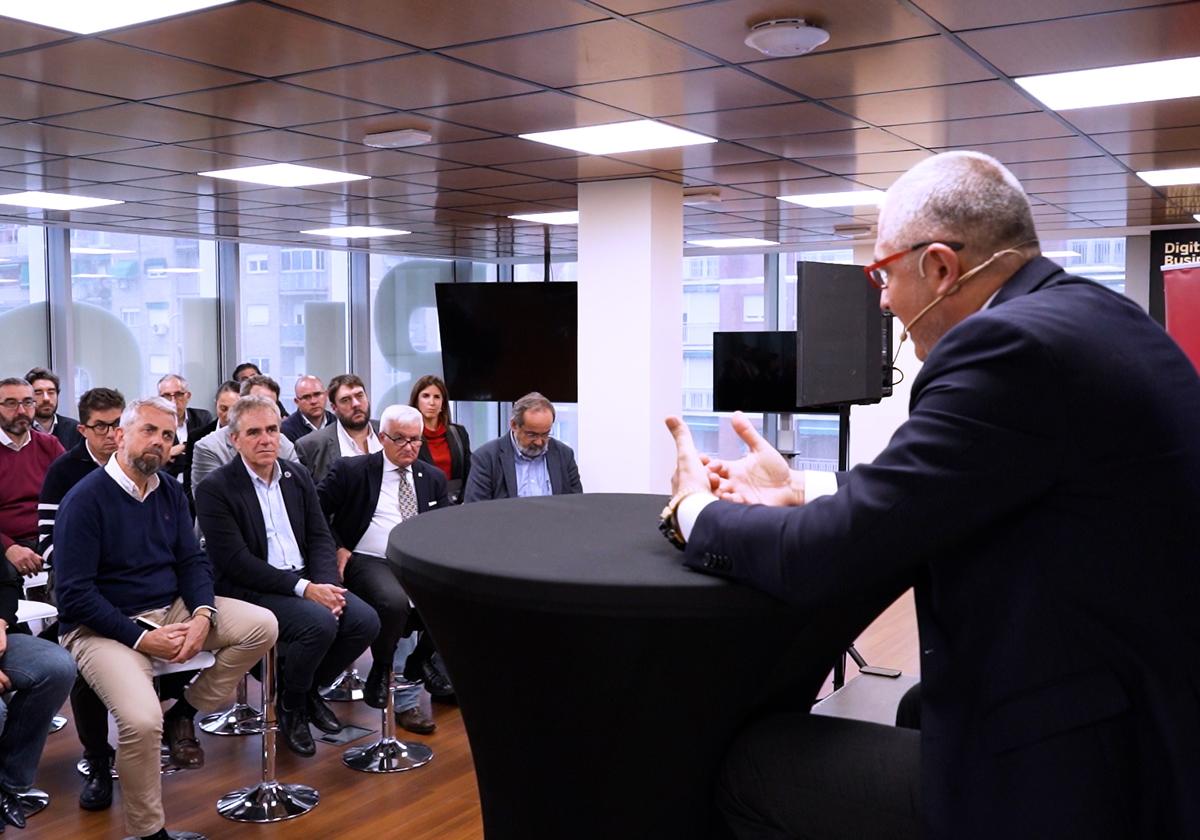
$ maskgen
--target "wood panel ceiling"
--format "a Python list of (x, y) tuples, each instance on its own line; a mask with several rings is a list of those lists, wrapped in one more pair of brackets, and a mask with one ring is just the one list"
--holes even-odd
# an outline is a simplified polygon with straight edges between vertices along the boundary
[[(373, 250), (488, 259), (542, 255), (542, 227), (507, 219), (508, 214), (574, 209), (578, 181), (655, 175), (697, 187), (721, 187), (722, 203), (685, 207), (685, 236), (754, 236), (800, 246), (837, 239), (836, 226), (874, 221), (873, 209), (809, 210), (779, 203), (777, 194), (887, 187), (908, 166), (941, 149), (975, 147), (1011, 164), (1032, 197), (1039, 219), (1060, 231), (1191, 223), (1200, 203), (1200, 188), (1149, 188), (1132, 174), (1135, 169), (1200, 166), (1200, 98), (1050, 113), (1012, 82), (1013, 76), (1200, 55), (1200, 3), (1133, 0), (568, 0), (245, 0), (213, 9), (85, 37), (0, 18), (0, 191), (51, 190), (122, 200), (126, 203), (74, 213), (6, 209), (0, 220), (101, 225), (116, 229), (326, 245), (301, 229), (349, 224), (403, 227), (413, 235), (353, 243)], [(649, 117), (719, 138), (716, 144), (679, 150), (588, 156), (519, 139), (516, 134)], [(372, 176), (370, 181), (296, 189), (266, 188), (196, 176), (197, 171), (290, 161)], [(824, 48), (800, 58), (766, 59), (741, 42), (750, 23), (777, 17), (805, 17), (833, 34)], [(378, 151), (361, 144), (364, 134), (412, 126), (428, 128), (433, 143), (400, 151)], [(575, 228), (553, 227), (550, 239), (556, 253), (575, 251)]]

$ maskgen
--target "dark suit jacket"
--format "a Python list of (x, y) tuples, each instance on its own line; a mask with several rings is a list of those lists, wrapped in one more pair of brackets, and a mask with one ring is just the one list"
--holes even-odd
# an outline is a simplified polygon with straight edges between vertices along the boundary
[(1200, 680), (1189, 664), (1200, 641), (1200, 432), (1200, 378), (1174, 342), (1131, 301), (1038, 257), (1013, 276), (988, 308), (959, 323), (936, 344), (913, 384), (909, 417), (875, 461), (850, 470), (838, 492), (797, 509), (715, 503), (701, 512), (686, 548), (687, 565), (742, 580), (801, 606), (851, 605), (861, 589), (896, 580), (915, 582), (922, 655), (921, 760), (926, 838), (1050, 837), (1069, 824), (1078, 837), (1199, 837), (1200, 816)]
[[(510, 432), (505, 432), (502, 436), (483, 445), (473, 453), (471, 469), (464, 494), (464, 502), (517, 497), (517, 485), (514, 450)], [(584, 492), (582, 487), (572, 448), (554, 439), (550, 439), (547, 454), (547, 466), (553, 494), (560, 495)]]
[(79, 423), (78, 419), (56, 414), (56, 424), (52, 433), (60, 442), (65, 450), (70, 450), (84, 439), (77, 428)]
[[(286, 416), (281, 425), (281, 432), (294, 443), (313, 431), (300, 411), (296, 411), (289, 416)], [(325, 425), (321, 427), (323, 429), (336, 422), (335, 414), (327, 410), (325, 414)]]
[[(296, 455), (308, 469), (315, 482), (319, 484), (331, 468), (334, 462), (341, 458), (341, 449), (337, 434), (338, 424), (336, 421), (327, 425), (320, 430), (305, 436), (296, 443)], [(370, 420), (373, 431), (378, 432), (378, 420)]]
[[(247, 592), (291, 595), (301, 575), (273, 567), (268, 562), (266, 528), (258, 498), (244, 462), (240, 457), (215, 471), (195, 488), (197, 520), (206, 540), (206, 550), (217, 573), (217, 594), (240, 598)], [(304, 577), (315, 583), (338, 583), (334, 543), (322, 513), (314, 485), (303, 467), (290, 461), (279, 460), (282, 471), (280, 487), (294, 535), (304, 561)]]
[[(317, 491), (321, 507), (329, 521), (334, 539), (338, 546), (353, 550), (367, 530), (378, 503), (383, 473), (384, 453), (378, 452), (367, 456), (338, 459), (324, 479), (319, 483)], [(447, 482), (444, 472), (431, 464), (416, 460), (412, 465), (419, 514), (448, 507), (450, 503), (446, 493)]]
[(194, 440), (201, 436), (201, 430), (210, 423), (215, 424), (215, 419), (213, 414), (207, 410), (188, 407), (185, 413), (185, 422), (188, 433), (188, 444), (186, 444), (184, 453), (162, 468), (162, 471), (174, 476), (187, 475), (190, 471), (190, 459), (191, 451), (194, 446)]

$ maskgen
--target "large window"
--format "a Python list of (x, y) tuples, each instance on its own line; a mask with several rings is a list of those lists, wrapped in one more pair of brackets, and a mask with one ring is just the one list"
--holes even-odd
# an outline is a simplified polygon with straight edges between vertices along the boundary
[(157, 394), (156, 381), (165, 373), (181, 373), (189, 382), (195, 405), (208, 408), (221, 377), (217, 367), (217, 296), (215, 243), (209, 241), (72, 229), (70, 237), (72, 298), (75, 335), (75, 394), (99, 385), (118, 388), (129, 400)]
[(1126, 241), (1124, 237), (1062, 240), (1042, 240), (1041, 247), (1044, 255), (1053, 260), (1073, 274), (1089, 278), (1109, 287), (1118, 292), (1125, 294), (1125, 249)]
[(49, 357), (44, 228), (0, 223), (0, 333), (9, 338), (0, 345), (0, 377), (21, 376), (33, 366), (47, 364)]
[(326, 384), (331, 377), (346, 372), (348, 367), (347, 301), (349, 282), (349, 256), (347, 252), (275, 247), (259, 245), (242, 245), (238, 251), (241, 264), (239, 361), (250, 361), (280, 383), (282, 401), (290, 411), (294, 405), (294, 384), (298, 377), (307, 374), (317, 375)]

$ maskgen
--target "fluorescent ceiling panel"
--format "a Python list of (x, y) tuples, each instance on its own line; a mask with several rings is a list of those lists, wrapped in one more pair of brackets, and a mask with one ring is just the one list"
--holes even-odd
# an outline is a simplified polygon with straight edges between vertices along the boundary
[(369, 180), (369, 176), (286, 163), (271, 164), (197, 173), (201, 176), (281, 187), (297, 187), (364, 180)]
[(0, 0), (0, 16), (7, 17), (80, 34), (90, 34), (177, 15), (196, 10), (227, 4), (233, 0), (106, 0), (42, 0), (36, 3), (25, 0)]
[(828, 208), (867, 205), (879, 205), (885, 194), (879, 190), (855, 190), (842, 192), (798, 195), (777, 196), (779, 200), (811, 208), (823, 209)]
[(637, 120), (633, 121), (519, 135), (523, 139), (594, 155), (610, 154), (687, 146), (718, 142), (712, 138), (652, 120)]
[(715, 238), (707, 239), (686, 240), (688, 244), (702, 247), (723, 248), (735, 248), (761, 246), (776, 246), (779, 242), (755, 238)]
[(1200, 57), (1187, 58), (1040, 75), (1014, 79), (1018, 84), (1052, 110), (1065, 110), (1200, 96)]
[(579, 211), (554, 212), (511, 215), (507, 218), (547, 225), (577, 225), (579, 221)]
[(1187, 185), (1200, 183), (1200, 167), (1140, 171), (1135, 174), (1151, 186), (1168, 186)]
[(365, 238), (409, 235), (411, 231), (365, 226), (345, 226), (301, 231), (305, 234), (349, 239), (356, 238)]
[(12, 205), (30, 208), (68, 211), (103, 206), (114, 205), (124, 203), (118, 200), (94, 198), (78, 195), (32, 191), (12, 194), (0, 195), (0, 204)]

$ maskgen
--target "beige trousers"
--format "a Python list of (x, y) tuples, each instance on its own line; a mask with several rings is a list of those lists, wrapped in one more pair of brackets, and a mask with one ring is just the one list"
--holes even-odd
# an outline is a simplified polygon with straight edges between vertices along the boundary
[[(163, 726), (161, 705), (153, 685), (152, 658), (114, 640), (94, 634), (88, 627), (75, 628), (60, 641), (76, 660), (78, 669), (115, 718), (118, 730), (116, 765), (120, 778), (127, 830), (134, 836), (151, 835), (164, 826), (160, 771), (160, 748)], [(215, 653), (216, 664), (202, 672), (184, 693), (189, 704), (202, 711), (214, 711), (227, 701), (242, 676), (275, 644), (278, 630), (276, 619), (269, 610), (235, 599), (217, 597), (214, 604), (218, 612), (216, 625), (209, 633), (203, 648)], [(142, 614), (161, 625), (188, 620), (188, 610), (180, 598), (169, 607)]]

